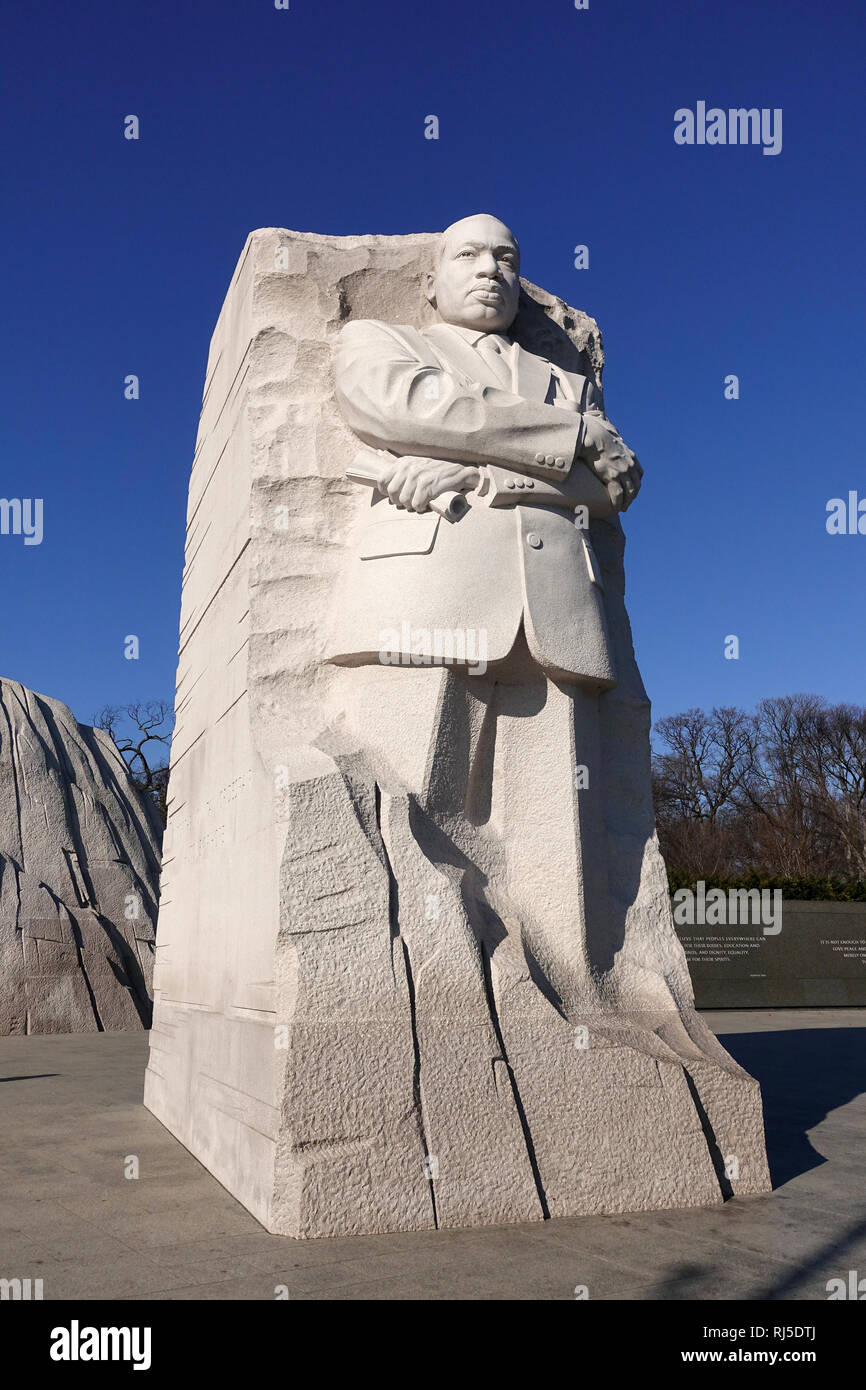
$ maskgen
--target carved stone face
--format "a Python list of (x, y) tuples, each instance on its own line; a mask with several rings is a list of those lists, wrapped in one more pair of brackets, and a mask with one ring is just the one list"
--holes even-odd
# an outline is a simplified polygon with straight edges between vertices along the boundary
[(502, 222), (489, 214), (478, 214), (453, 223), (443, 234), (440, 259), (437, 269), (427, 275), (427, 296), (444, 322), (480, 331), (503, 333), (508, 331), (516, 315), (519, 296), (520, 251), (515, 236)]

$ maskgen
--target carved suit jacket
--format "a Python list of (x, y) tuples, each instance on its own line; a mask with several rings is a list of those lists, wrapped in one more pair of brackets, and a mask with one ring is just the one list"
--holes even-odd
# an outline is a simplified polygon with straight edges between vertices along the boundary
[[(483, 633), (487, 663), (506, 657), (523, 622), (531, 654), (551, 676), (605, 689), (616, 683), (608, 638), (601, 575), (585, 526), (576, 523), (575, 507), (586, 507), (594, 519), (615, 513), (605, 487), (586, 464), (573, 460), (587, 410), (602, 414), (599, 397), (588, 378), (556, 368), (557, 388), (550, 362), (514, 344), (511, 391), (460, 332), (441, 322), (425, 330), (358, 319), (342, 329), (335, 359), (337, 401), (343, 417), (357, 437), (374, 448), (480, 465), (484, 492), (468, 494), (469, 509), (455, 522), (431, 512), (408, 513), (374, 491), (359, 531), (337, 603), (325, 659), (345, 664), (377, 663), (398, 634), (399, 652), (411, 658), (413, 633), (457, 633)], [(551, 403), (557, 390), (566, 394), (562, 405)]]

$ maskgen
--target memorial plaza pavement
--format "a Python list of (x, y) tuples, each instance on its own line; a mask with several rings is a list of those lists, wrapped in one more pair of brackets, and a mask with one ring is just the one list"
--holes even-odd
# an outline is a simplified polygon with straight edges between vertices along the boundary
[(0, 1130), (0, 1277), (42, 1279), (43, 1299), (262, 1300), (573, 1300), (577, 1295), (597, 1300), (827, 1300), (830, 1280), (866, 1277), (866, 1009), (707, 1012), (704, 1017), (729, 1051), (762, 1084), (773, 1192), (766, 1196), (732, 1199), (721, 1207), (556, 1220), (533, 1224), (303, 1241), (269, 1234), (141, 1105), (147, 1050), (146, 1033), (3, 1037), (0, 1042), (3, 1124)]

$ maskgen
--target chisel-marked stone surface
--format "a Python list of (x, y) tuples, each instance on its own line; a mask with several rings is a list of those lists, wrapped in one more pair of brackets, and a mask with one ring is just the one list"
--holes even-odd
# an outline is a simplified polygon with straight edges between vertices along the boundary
[(0, 1034), (71, 1033), (147, 1028), (150, 1020), (161, 828), (156, 812), (131, 782), (124, 760), (107, 733), (78, 723), (66, 706), (8, 679), (0, 679)]

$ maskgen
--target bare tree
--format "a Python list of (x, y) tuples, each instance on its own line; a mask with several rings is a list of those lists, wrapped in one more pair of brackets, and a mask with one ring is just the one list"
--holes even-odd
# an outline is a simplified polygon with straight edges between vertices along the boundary
[(155, 802), (164, 824), (167, 818), (168, 758), (173, 720), (173, 710), (165, 700), (151, 700), (124, 706), (105, 706), (94, 718), (93, 725), (108, 733), (126, 762), (132, 778), (138, 787)]
[(803, 694), (766, 699), (760, 702), (756, 715), (760, 751), (747, 786), (748, 800), (758, 814), (759, 852), (756, 856), (785, 877), (820, 873), (826, 869), (826, 857), (822, 852), (814, 815), (816, 791), (820, 783), (820, 738), (817, 725), (825, 704), (820, 697)]
[(822, 751), (822, 812), (826, 815), (829, 830), (840, 849), (849, 874), (866, 878), (866, 709), (848, 704), (841, 704), (824, 711), (820, 724)]
[(684, 870), (717, 874), (728, 872), (732, 863), (742, 859), (740, 806), (745, 787), (752, 773), (757, 747), (757, 735), (754, 718), (733, 707), (721, 707), (707, 713), (697, 708), (659, 720), (654, 729), (663, 746), (653, 759), (656, 812), (663, 851), (670, 862)]
[(728, 707), (705, 712), (696, 708), (658, 721), (654, 729), (659, 745), (653, 759), (656, 815), (663, 852), (672, 870), (698, 875), (740, 876), (751, 871), (779, 877), (866, 878), (866, 709), (848, 704), (830, 705), (819, 695), (798, 694), (763, 700), (754, 715)]

